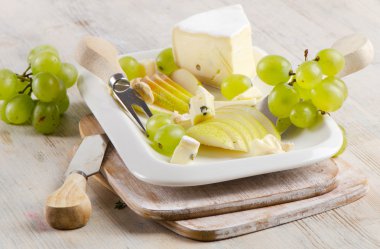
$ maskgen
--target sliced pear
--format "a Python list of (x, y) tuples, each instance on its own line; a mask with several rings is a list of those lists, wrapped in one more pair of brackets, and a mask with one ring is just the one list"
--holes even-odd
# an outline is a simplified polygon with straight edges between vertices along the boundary
[(189, 71), (185, 69), (181, 68), (173, 72), (170, 76), (170, 78), (174, 81), (179, 84), (188, 91), (193, 94), (196, 94), (197, 88), (200, 84), (201, 85), (200, 81)]
[(230, 114), (235, 113), (239, 114), (245, 119), (252, 125), (252, 129), (256, 135), (256, 138), (262, 138), (269, 133), (263, 125), (250, 114), (246, 112), (242, 111), (238, 111), (234, 109), (230, 108), (223, 108), (218, 112), (223, 113), (228, 113)]
[(240, 124), (249, 132), (247, 135), (248, 137), (249, 135), (249, 139), (252, 140), (256, 138), (260, 138), (261, 136), (260, 132), (257, 129), (254, 125), (254, 124), (248, 121), (243, 115), (231, 112), (224, 112), (218, 111), (215, 117), (221, 120), (233, 120)]
[[(250, 133), (249, 129), (247, 129), (247, 128), (237, 121), (232, 119), (226, 118), (227, 119), (219, 118), (215, 118), (213, 119), (205, 122), (215, 122), (222, 123), (229, 126), (234, 130), (233, 133), (237, 133), (236, 132), (240, 135), (239, 141), (241, 137), (245, 144), (245, 146), (240, 146), (243, 148), (247, 148), (249, 149), (253, 139)], [(242, 150), (245, 151), (245, 150), (246, 149)]]
[(182, 100), (187, 103), (189, 103), (190, 99), (191, 98), (171, 85), (165, 80), (162, 77), (161, 79), (161, 75), (155, 74), (150, 78), (156, 83), (166, 90), (178, 98)]
[(189, 108), (188, 103), (185, 102), (172, 94), (153, 81), (152, 81), (150, 77), (145, 77), (141, 80), (146, 83), (147, 83), (153, 92), (154, 98), (154, 104), (160, 107), (173, 111), (177, 110), (180, 114), (189, 112)]
[(276, 138), (281, 139), (281, 137), (274, 124), (262, 113), (254, 107), (244, 106), (229, 106), (221, 109), (225, 110), (229, 109), (240, 113), (247, 113), (249, 114), (261, 124), (263, 125), (268, 132), (269, 133), (275, 136)]
[(237, 105), (239, 106), (243, 105), (250, 106), (254, 106), (258, 103), (258, 99), (250, 99), (246, 100), (229, 100), (225, 101), (221, 100), (214, 101), (215, 105), (216, 110), (217, 109), (225, 107)]
[(228, 124), (221, 122), (217, 121), (219, 120), (211, 120), (206, 122), (213, 125), (216, 127), (218, 127), (223, 130), (229, 135), (232, 140), (234, 144), (234, 149), (238, 151), (241, 151), (248, 152), (248, 150), (249, 144), (246, 143), (242, 135), (234, 128)]
[(232, 100), (247, 100), (254, 99), (259, 100), (261, 99), (263, 95), (261, 91), (257, 87), (253, 86), (251, 87), (242, 93), (233, 98)]
[(178, 83), (174, 81), (170, 78), (164, 74), (160, 73), (159, 76), (166, 82), (183, 93), (184, 94), (191, 98), (194, 95), (189, 92), (189, 91), (184, 88)]
[(214, 125), (210, 123), (201, 123), (192, 127), (187, 130), (186, 135), (187, 135), (195, 139), (201, 143), (201, 144), (216, 147), (232, 150), (235, 150), (234, 143), (230, 136), (221, 128)]

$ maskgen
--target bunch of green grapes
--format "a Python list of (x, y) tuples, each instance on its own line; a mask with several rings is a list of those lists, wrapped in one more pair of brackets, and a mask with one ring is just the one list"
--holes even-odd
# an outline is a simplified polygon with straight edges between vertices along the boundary
[(69, 98), (65, 89), (72, 87), (76, 83), (78, 76), (78, 71), (72, 64), (61, 62), (58, 52), (55, 48), (49, 45), (42, 45), (36, 47), (30, 51), (27, 60), (29, 64), (28, 68), (21, 74), (15, 73), (8, 69), (0, 69), (0, 118), (6, 123), (18, 125), (31, 122), (36, 131), (45, 134), (53, 133), (60, 123), (60, 116), (69, 108)]
[(290, 62), (281, 56), (275, 55), (269, 55), (261, 59), (257, 65), (257, 73), (260, 79), (266, 83), (275, 86), (268, 97), (268, 105), (269, 109), (274, 116), (278, 117), (277, 123), (277, 127), (281, 133), (291, 125), (301, 128), (306, 128), (310, 127), (316, 123), (319, 115), (336, 111), (341, 108), (348, 94), (347, 88), (345, 84), (337, 75), (344, 67), (345, 63), (344, 57), (341, 53), (334, 49), (329, 48), (319, 51), (314, 60), (307, 60), (307, 49), (305, 52), (305, 61), (293, 72)]
[(175, 124), (173, 122), (170, 115), (166, 114), (156, 114), (148, 119), (146, 126), (146, 130), (148, 138), (152, 141), (152, 147), (162, 154), (167, 156), (171, 156), (182, 138), (185, 134), (185, 129), (181, 125)]

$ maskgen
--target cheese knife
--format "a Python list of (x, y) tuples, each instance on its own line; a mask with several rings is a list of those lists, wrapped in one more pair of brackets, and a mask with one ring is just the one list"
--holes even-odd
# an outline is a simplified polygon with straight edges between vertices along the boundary
[(95, 173), (99, 172), (105, 153), (109, 141), (107, 136), (103, 135), (94, 135), (85, 137), (81, 143), (70, 163), (65, 175), (65, 180), (62, 186), (49, 196), (46, 201), (45, 210), (46, 220), (50, 226), (57, 229), (66, 230), (79, 228), (87, 224), (91, 214), (92, 209), (90, 200), (86, 193), (86, 186), (87, 178)]

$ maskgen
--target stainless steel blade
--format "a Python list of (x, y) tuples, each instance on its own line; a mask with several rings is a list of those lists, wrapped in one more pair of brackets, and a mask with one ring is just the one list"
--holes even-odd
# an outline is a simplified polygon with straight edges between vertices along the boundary
[(87, 177), (99, 172), (105, 153), (107, 146), (109, 141), (106, 135), (96, 135), (88, 136), (84, 138), (75, 154), (70, 163), (65, 175), (66, 176), (75, 171), (80, 173), (84, 173)]

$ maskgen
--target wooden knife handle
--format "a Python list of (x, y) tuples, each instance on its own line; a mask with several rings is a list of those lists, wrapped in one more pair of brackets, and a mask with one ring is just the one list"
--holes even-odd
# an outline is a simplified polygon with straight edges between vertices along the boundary
[(90, 200), (86, 193), (86, 185), (87, 181), (85, 177), (78, 173), (71, 173), (66, 179), (62, 186), (48, 197), (45, 206), (45, 211), (46, 219), (50, 226), (56, 229), (64, 230), (75, 229), (86, 225), (90, 217), (92, 209)]
[(76, 61), (82, 66), (100, 78), (106, 83), (112, 75), (116, 73), (123, 73), (118, 61), (118, 51), (113, 44), (106, 40), (98, 37), (90, 36), (85, 36), (79, 43), (76, 50), (75, 55)]

